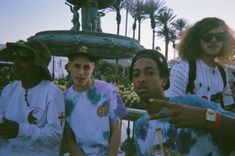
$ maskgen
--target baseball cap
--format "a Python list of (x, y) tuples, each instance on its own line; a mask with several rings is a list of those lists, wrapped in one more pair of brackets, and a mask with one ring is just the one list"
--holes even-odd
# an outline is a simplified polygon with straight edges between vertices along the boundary
[(137, 60), (143, 58), (149, 58), (155, 61), (157, 64), (161, 79), (162, 78), (166, 78), (168, 79), (167, 83), (164, 87), (164, 90), (168, 89), (170, 84), (169, 81), (169, 71), (166, 59), (165, 58), (161, 53), (155, 50), (145, 49), (140, 51), (133, 57), (132, 61), (129, 72), (130, 70), (129, 77), (131, 81), (133, 79), (132, 74), (134, 65)]
[(69, 54), (68, 57), (69, 61), (70, 61), (76, 58), (81, 57), (86, 57), (90, 59), (90, 61), (95, 62), (96, 62), (97, 58), (96, 60), (96, 57), (89, 53), (88, 47), (84, 46), (81, 46), (78, 48), (79, 49)]
[(10, 52), (13, 57), (17, 55), (23, 56), (28, 55), (32, 55), (34, 59), (34, 64), (37, 68), (38, 67), (44, 71), (49, 77), (50, 73), (47, 67), (51, 59), (50, 51), (49, 50), (42, 42), (36, 41), (31, 41), (27, 42), (23, 41), (19, 41), (15, 43), (8, 42), (6, 45), (7, 50)]

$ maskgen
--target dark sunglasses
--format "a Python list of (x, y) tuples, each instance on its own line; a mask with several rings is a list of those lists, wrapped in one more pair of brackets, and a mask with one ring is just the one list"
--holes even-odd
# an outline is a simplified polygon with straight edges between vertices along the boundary
[(205, 42), (210, 42), (215, 36), (215, 38), (218, 42), (225, 41), (226, 37), (225, 33), (208, 33), (204, 34), (201, 38), (201, 40)]
[(15, 58), (14, 59), (19, 61), (22, 62), (32, 62), (34, 58), (30, 56), (15, 56)]
[(31, 62), (35, 59), (34, 58), (32, 55), (24, 56), (20, 56), (19, 53), (15, 52), (14, 51), (12, 55), (14, 60), (16, 61), (17, 60), (23, 62)]

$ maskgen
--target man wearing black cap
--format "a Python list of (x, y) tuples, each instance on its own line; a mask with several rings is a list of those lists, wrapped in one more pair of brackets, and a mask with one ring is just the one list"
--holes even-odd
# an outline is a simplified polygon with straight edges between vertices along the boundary
[(10, 52), (15, 59), (14, 75), (17, 81), (15, 81), (4, 88), (1, 96), (0, 105), (1, 116), (3, 116), (2, 121), (3, 121), (0, 125), (0, 138), (4, 140), (4, 142), (0, 148), (0, 156), (21, 156), (25, 155), (36, 156), (54, 156), (59, 155), (59, 149), (61, 142), (64, 124), (64, 100), (62, 92), (59, 88), (50, 82), (50, 74), (47, 68), (50, 58), (49, 50), (42, 43), (36, 42), (25, 42), (22, 41), (14, 43), (7, 43), (7, 51)]
[(65, 91), (66, 120), (70, 129), (66, 128), (66, 133), (68, 134), (72, 132), (74, 135), (73, 139), (71, 139), (71, 135), (66, 135), (69, 136), (67, 141), (69, 149), (70, 154), (73, 156), (81, 155), (102, 156), (117, 156), (120, 143), (120, 135), (121, 133), (119, 120), (127, 114), (127, 111), (117, 90), (113, 85), (103, 81), (91, 78), (95, 68), (95, 64), (96, 60), (94, 56), (90, 54), (88, 48), (83, 46), (78, 49), (78, 51), (69, 55), (69, 61), (66, 67), (71, 77), (73, 84), (70, 88)]
[[(224, 115), (235, 119), (235, 113), (224, 111), (221, 107), (214, 103), (198, 97), (196, 96), (183, 96), (167, 98), (164, 94), (164, 90), (169, 87), (169, 80), (168, 82), (169, 73), (166, 60), (162, 54), (153, 50), (141, 50), (133, 59), (130, 68), (130, 78), (133, 83), (135, 92), (136, 92), (146, 106), (147, 113), (136, 122), (135, 121), (134, 136), (136, 144), (137, 154), (138, 156), (161, 155), (165, 156), (168, 155), (190, 155), (194, 156), (199, 155), (227, 155), (223, 149), (219, 149), (215, 137), (212, 137), (211, 131), (219, 131), (221, 127), (221, 116)], [(180, 104), (198, 107), (190, 108), (191, 112), (189, 112), (188, 120), (194, 123), (190, 128), (175, 128), (176, 119), (178, 123), (181, 119), (177, 117), (179, 114), (170, 115), (165, 119), (152, 120), (154, 115), (162, 112), (173, 111), (170, 106), (174, 104)], [(202, 125), (196, 125), (197, 118)], [(169, 102), (169, 105), (161, 104), (161, 102)], [(195, 115), (193, 111), (203, 112)], [(210, 111), (207, 115), (205, 107)], [(182, 110), (186, 110), (184, 106), (182, 106)], [(181, 107), (174, 107), (176, 109), (181, 109)], [(193, 114), (193, 118), (191, 118), (190, 113)], [(200, 110), (199, 107), (205, 108)], [(212, 121), (214, 116), (215, 121)], [(194, 122), (192, 119), (196, 118)], [(226, 144), (225, 140), (223, 143)]]

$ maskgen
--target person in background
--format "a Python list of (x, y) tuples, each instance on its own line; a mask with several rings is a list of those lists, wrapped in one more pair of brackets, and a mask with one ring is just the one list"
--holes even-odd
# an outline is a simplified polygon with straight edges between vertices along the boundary
[(217, 103), (226, 109), (229, 106), (234, 104), (234, 102), (228, 82), (228, 74), (225, 68), (216, 61), (218, 59), (223, 58), (229, 55), (232, 51), (232, 42), (233, 40), (232, 31), (226, 24), (223, 20), (215, 17), (208, 17), (201, 20), (196, 23), (183, 35), (183, 39), (179, 45), (179, 56), (183, 59), (179, 63), (173, 66), (170, 73), (170, 87), (165, 93), (166, 96), (170, 97), (191, 94), (195, 94), (208, 100), (213, 101)]
[(86, 155), (95, 156), (117, 156), (119, 152), (121, 130), (120, 127), (120, 119), (127, 115), (127, 111), (117, 90), (112, 84), (99, 80), (91, 78), (95, 68), (96, 58), (88, 52), (88, 48), (83, 46), (78, 49), (78, 51), (69, 55), (69, 61), (66, 67), (70, 75), (73, 82), (73, 85), (64, 92), (65, 100), (67, 128), (66, 126), (65, 132), (66, 140), (69, 151), (72, 156)]
[(0, 124), (0, 137), (2, 141), (0, 149), (0, 156), (30, 156), (58, 156), (64, 128), (64, 100), (62, 91), (50, 81), (51, 77), (47, 67), (51, 57), (49, 51), (45, 45), (39, 42), (32, 42), (34, 41), (26, 42), (21, 41), (14, 43), (7, 43), (6, 47), (8, 52), (15, 58), (14, 65), (14, 75), (15, 81), (7, 85), (3, 90), (0, 101), (0, 114), (2, 121)]
[[(229, 131), (231, 135), (235, 128), (228, 128), (235, 122), (235, 114), (231, 112), (226, 111), (214, 103), (194, 95), (171, 97), (166, 97), (163, 91), (169, 87), (169, 80), (168, 82), (169, 73), (167, 63), (163, 55), (157, 51), (151, 50), (141, 50), (133, 59), (130, 68), (130, 79), (133, 83), (135, 91), (143, 102), (147, 111), (148, 112), (135, 122), (134, 133), (134, 137), (136, 144), (137, 154), (138, 156), (159, 155), (188, 155), (192, 156), (199, 155), (210, 155), (214, 156), (221, 155), (226, 155), (234, 149), (227, 149), (221, 148), (220, 143), (226, 145), (230, 145), (223, 132)], [(179, 112), (172, 115), (171, 111), (177, 111)], [(190, 123), (191, 125), (183, 126), (184, 123)], [(218, 138), (223, 138), (224, 140), (218, 140)], [(180, 109), (182, 108), (191, 108), (189, 109)], [(157, 119), (154, 118), (164, 118), (155, 120)], [(165, 118), (166, 115), (169, 118)], [(185, 122), (180, 122), (182, 120)]]

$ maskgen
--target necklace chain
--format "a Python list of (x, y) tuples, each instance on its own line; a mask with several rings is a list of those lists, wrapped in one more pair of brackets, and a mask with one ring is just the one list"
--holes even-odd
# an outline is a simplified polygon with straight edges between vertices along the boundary
[(25, 89), (25, 92), (24, 99), (28, 107), (29, 107), (28, 96), (28, 89)]

